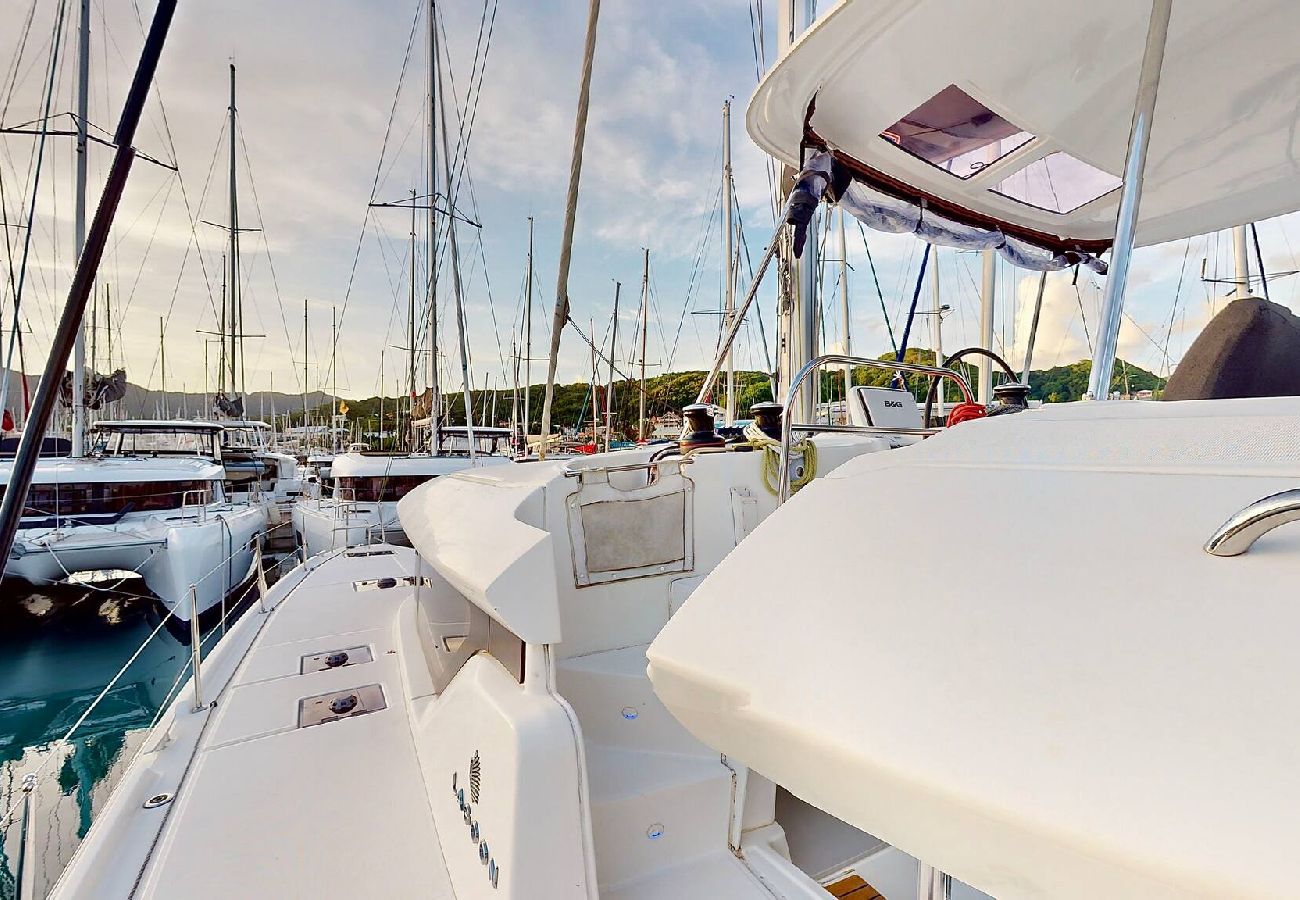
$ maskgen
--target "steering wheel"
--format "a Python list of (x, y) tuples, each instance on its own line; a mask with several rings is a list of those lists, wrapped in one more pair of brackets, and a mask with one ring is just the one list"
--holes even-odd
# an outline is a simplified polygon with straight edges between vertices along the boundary
[[(1018, 381), (1018, 376), (1004, 359), (994, 352), (978, 346), (971, 346), (958, 351), (946, 357), (942, 364), (942, 368), (950, 368), (951, 364), (969, 355), (976, 355), (983, 356), (991, 360), (999, 366), (1011, 381)], [(932, 378), (926, 398), (922, 422), (928, 426), (932, 412), (933, 404), (937, 396), (937, 389), (941, 379), (937, 377)]]

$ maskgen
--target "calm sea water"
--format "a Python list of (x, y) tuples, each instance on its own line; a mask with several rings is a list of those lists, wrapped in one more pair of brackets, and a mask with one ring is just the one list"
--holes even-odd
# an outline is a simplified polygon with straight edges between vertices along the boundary
[[(124, 664), (164, 619), (163, 611), (137, 578), (113, 585), (91, 586), (59, 585), (28, 590), (6, 583), (0, 587), (0, 817), (14, 804), (20, 805), (10, 820), (0, 819), (0, 900), (15, 897), (21, 826), (21, 784), (26, 773), (39, 774), (31, 810), (34, 817), (28, 860), (34, 868), (34, 897), (44, 897), (66, 865), (144, 738), (158, 711), (175, 692), (190, 655), (187, 629), (166, 622), (69, 741), (62, 738)], [(219, 638), (219, 623), (205, 623), (205, 655)], [(227, 615), (227, 626), (251, 604), (247, 601)]]

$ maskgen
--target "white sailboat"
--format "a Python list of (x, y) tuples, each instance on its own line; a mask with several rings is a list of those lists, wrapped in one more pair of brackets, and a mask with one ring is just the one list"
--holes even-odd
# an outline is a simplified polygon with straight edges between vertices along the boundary
[[(181, 622), (216, 606), (253, 577), (254, 547), (266, 527), (262, 508), (235, 501), (227, 494), (218, 424), (178, 420), (97, 422), (91, 456), (40, 460), (5, 570), (4, 576), (37, 585), (63, 581), (81, 573), (136, 572), (170, 612)], [(0, 462), (0, 489), (8, 484), (12, 461)]]
[[(416, 237), (415, 218), (420, 199), (412, 189), (409, 205), (411, 213), (408, 332), (408, 390), (411, 401), (409, 453), (350, 452), (333, 457), (326, 474), (319, 477), (315, 496), (302, 499), (293, 509), (294, 530), (304, 558), (339, 548), (374, 543), (408, 544), (398, 516), (398, 501), (420, 484), (458, 471), (511, 463), (511, 459), (498, 453), (498, 445), (509, 436), (509, 430), (476, 427), (473, 420), (461, 280), (456, 239), (456, 183), (453, 179), (441, 85), (435, 8), (431, 3), (427, 12), (429, 110), (426, 118), (429, 158), (427, 210), (428, 214), (428, 327), (430, 358), (430, 407), (428, 419), (415, 419), (417, 307)], [(437, 218), (439, 197), (447, 202), (446, 235), (451, 263), (467, 425), (457, 428), (444, 425), (438, 373), (439, 348), (437, 334)], [(436, 171), (440, 137), (443, 173)], [(427, 440), (417, 437), (420, 429), (427, 429)], [(445, 195), (436, 190), (441, 176)]]
[[(221, 425), (169, 419), (100, 422), (88, 428), (83, 318), (71, 319), (73, 371), (69, 379), (72, 419), (70, 456), (35, 460), (30, 490), (15, 510), (15, 541), (4, 562), (3, 577), (41, 585), (101, 573), (137, 573), (170, 612), (181, 622), (220, 604), (251, 577), (255, 547), (265, 526), (264, 513), (234, 500), (227, 492), (220, 442)], [(74, 244), (80, 269), (87, 246), (87, 139), (90, 51), (90, 2), (81, 0), (78, 35), (77, 148), (74, 188)], [(21, 459), (21, 448), (17, 460), (0, 461), (0, 492), (7, 492)], [(48, 401), (52, 388), (48, 370), (40, 388)], [(45, 425), (28, 422), (32, 437), (40, 438)]]
[[(402, 499), (402, 522), (414, 546), (337, 550), (300, 565), (269, 594), (266, 613), (245, 616), (205, 664), (203, 679), (161, 719), (53, 896), (275, 896), (323, 892), (451, 898), (950, 898), (1274, 898), (1295, 893), (1298, 728), (1286, 711), (1297, 672), (1294, 603), (1278, 586), (1294, 573), (1300, 537), (1277, 527), (1300, 518), (1296, 397), (1153, 403), (1088, 402), (980, 418), (947, 428), (803, 425), (792, 403), (780, 425), (781, 476), (770, 479), (771, 448), (719, 448), (701, 408), (677, 457), (643, 450), (443, 476)], [(1213, 0), (1104, 1), (1049, 17), (1038, 0), (1008, 0), (992, 18), (954, 0), (850, 0), (833, 10), (770, 71), (749, 109), (749, 133), (780, 159), (798, 161), (805, 140), (820, 139), (796, 188), (820, 196), (823, 182), (854, 215), (953, 244), (977, 242), (1042, 268), (1094, 260), (1117, 217), (1094, 395), (1106, 397), (1132, 247), (1300, 208), (1294, 128), (1300, 83), (1289, 77), (1300, 8), (1273, 0), (1245, 0), (1226, 14)], [(1034, 128), (1019, 157), (964, 179), (909, 153), (892, 128), (954, 85), (991, 115)], [(1125, 178), (1120, 191), (1054, 214), (989, 189), (1059, 152)], [(787, 401), (819, 368), (869, 362), (830, 354), (784, 374)], [(939, 43), (925, 67), (912, 64), (916, 48)], [(1206, 170), (1203, 159), (1234, 160), (1231, 172)], [(977, 110), (956, 122), (981, 127), (993, 120)], [(957, 543), (948, 522), (974, 522)], [(797, 454), (791, 432), (812, 432)], [(792, 479), (807, 485), (785, 506)]]

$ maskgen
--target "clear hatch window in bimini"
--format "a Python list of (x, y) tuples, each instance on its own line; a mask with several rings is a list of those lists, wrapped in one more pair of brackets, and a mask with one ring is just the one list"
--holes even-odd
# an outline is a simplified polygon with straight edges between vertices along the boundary
[(985, 167), (1031, 141), (1035, 136), (992, 111), (955, 85), (949, 85), (882, 132), (880, 137), (910, 154), (963, 179), (971, 177)]

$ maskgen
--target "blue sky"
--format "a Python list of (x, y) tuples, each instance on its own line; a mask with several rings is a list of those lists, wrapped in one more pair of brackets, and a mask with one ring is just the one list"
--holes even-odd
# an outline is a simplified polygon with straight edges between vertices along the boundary
[[(179, 163), (181, 178), (156, 167), (137, 165), (103, 272), (115, 298), (115, 363), (125, 362), (131, 381), (159, 387), (158, 318), (166, 321), (168, 388), (203, 389), (203, 329), (212, 328), (223, 238), (218, 230), (195, 220), (225, 221), (224, 121), (229, 58), (239, 66), (242, 224), (265, 229), (244, 239), (247, 327), (268, 337), (248, 340), (248, 388), (301, 389), (303, 299), (311, 315), (308, 386), (327, 389), (332, 308), (344, 309), (338, 346), (339, 393), (365, 397), (378, 391), (382, 350), (387, 394), (401, 378), (409, 220), (400, 210), (366, 211), (369, 200), (396, 200), (424, 182), (422, 22), (401, 91), (393, 104), (417, 2), (189, 0), (177, 16), (158, 81), (163, 107), (154, 101), (138, 143), (149, 154)], [(606, 333), (616, 280), (623, 282), (619, 355), (626, 356), (639, 298), (642, 247), (650, 248), (653, 296), (649, 357), (677, 369), (706, 366), (717, 334), (721, 252), (715, 202), (720, 175), (720, 108), (733, 96), (734, 167), (747, 240), (755, 258), (771, 233), (765, 160), (743, 132), (744, 107), (756, 80), (748, 0), (604, 0), (570, 286), (574, 319)], [(484, 226), (459, 230), (475, 384), (503, 383), (502, 362), (519, 319), (528, 215), (536, 219), (535, 357), (544, 355), (551, 312), (587, 3), (500, 0), (468, 160), (477, 209), (463, 193), (459, 206)], [(1214, 235), (1139, 251), (1119, 353), (1151, 370), (1167, 370), (1218, 305), (1227, 288), (1202, 284), (1200, 271), (1228, 273), (1228, 237)], [(71, 271), (71, 152), (66, 139), (50, 139), (25, 305), (29, 327), (27, 369), (37, 370)], [(133, 2), (95, 0), (92, 122), (111, 131), (141, 38)], [(1053, 275), (1035, 354), (1036, 367), (1086, 358), (1095, 324), (1100, 279)], [(939, 260), (948, 349), (976, 343), (979, 257), (944, 250)], [(854, 350), (875, 354), (890, 346), (859, 228), (849, 223), (850, 300)], [(39, 116), (40, 81), (59, 0), (35, 0), (34, 27), (2, 116), (10, 126)], [(867, 233), (885, 307), (896, 324), (903, 316), (921, 251), (914, 239)], [(999, 272), (998, 346), (1018, 366), (1036, 275)], [(463, 93), (482, 11), (478, 3), (443, 2), (452, 68)], [(23, 217), (33, 140), (13, 136), (0, 141), (7, 221)], [(1269, 270), (1294, 269), (1292, 224), (1286, 218), (1258, 225)], [(568, 330), (561, 353), (560, 380), (585, 378), (589, 350)], [(756, 326), (741, 335), (740, 366), (763, 368)], [(66, 52), (54, 111), (71, 109), (72, 57)], [(31, 0), (2, 0), (6, 22), (25, 20)], [(11, 70), (20, 36), (0, 35), (0, 60)], [(1296, 278), (1276, 282), (1273, 297), (1295, 307)], [(92, 152), (92, 197), (109, 159), (100, 147)], [(372, 189), (391, 108), (396, 111), (378, 185)], [(769, 339), (774, 332), (771, 290), (759, 297)], [(454, 342), (444, 339), (445, 366), (460, 372)], [(928, 318), (914, 329), (914, 345), (930, 346)], [(839, 340), (838, 313), (831, 313), (826, 340)]]

